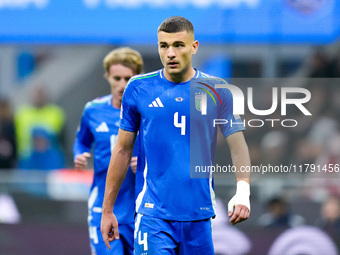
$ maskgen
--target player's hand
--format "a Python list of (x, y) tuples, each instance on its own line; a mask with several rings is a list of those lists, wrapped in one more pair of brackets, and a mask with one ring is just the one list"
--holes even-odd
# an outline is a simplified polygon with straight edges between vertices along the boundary
[(111, 242), (115, 240), (116, 238), (118, 241), (119, 237), (118, 222), (116, 217), (113, 213), (105, 214), (103, 212), (101, 222), (101, 231), (103, 239), (108, 249), (110, 250), (111, 247), (110, 246), (109, 242)]
[(92, 157), (90, 156), (92, 155), (88, 152), (84, 152), (84, 153), (77, 155), (74, 160), (75, 168), (78, 169), (85, 169), (87, 166), (88, 162), (88, 158)]
[(249, 201), (250, 194), (250, 190), (249, 185), (247, 182), (243, 181), (239, 181), (237, 184), (237, 188), (236, 193), (230, 201), (229, 200), (228, 207), (228, 216), (231, 217), (229, 221), (234, 225), (243, 221), (249, 218), (250, 210), (250, 199)]
[(250, 211), (248, 207), (244, 205), (238, 204), (234, 207), (234, 208), (233, 212), (232, 209), (228, 209), (228, 216), (231, 217), (229, 221), (234, 225), (243, 221), (249, 218)]
[(137, 167), (137, 157), (132, 157), (130, 165), (131, 168), (133, 173), (136, 173)]

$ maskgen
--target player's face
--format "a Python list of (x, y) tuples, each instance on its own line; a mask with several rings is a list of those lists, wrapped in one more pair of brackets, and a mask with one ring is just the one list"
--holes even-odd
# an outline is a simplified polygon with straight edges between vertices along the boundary
[(113, 96), (113, 104), (116, 108), (120, 107), (124, 91), (128, 81), (134, 74), (133, 70), (121, 64), (115, 64), (110, 66), (109, 71), (109, 72), (105, 74), (105, 77), (109, 83), (111, 88), (111, 92)]
[(158, 34), (158, 49), (161, 61), (164, 67), (165, 74), (166, 78), (176, 82), (189, 80), (191, 75), (193, 71), (192, 66), (192, 55), (196, 53), (198, 48), (198, 43), (199, 42), (195, 41), (193, 33), (188, 33), (187, 31), (183, 31), (175, 33), (168, 33), (161, 31)]

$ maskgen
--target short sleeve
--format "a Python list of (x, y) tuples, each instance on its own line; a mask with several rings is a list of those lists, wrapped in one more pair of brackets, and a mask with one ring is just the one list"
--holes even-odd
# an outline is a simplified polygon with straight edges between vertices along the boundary
[(94, 139), (90, 126), (88, 124), (87, 110), (86, 106), (85, 106), (78, 129), (76, 134), (76, 138), (73, 147), (73, 151), (74, 157), (85, 152), (89, 152), (91, 149)]
[(220, 107), (219, 116), (220, 119), (224, 119), (228, 121), (227, 124), (221, 125), (220, 126), (222, 132), (225, 137), (226, 137), (236, 132), (245, 130), (244, 122), (242, 120), (239, 115), (234, 116), (233, 111), (233, 96), (231, 92), (228, 88), (222, 88), (218, 89), (218, 91), (219, 96), (220, 95), (222, 103), (222, 106)]

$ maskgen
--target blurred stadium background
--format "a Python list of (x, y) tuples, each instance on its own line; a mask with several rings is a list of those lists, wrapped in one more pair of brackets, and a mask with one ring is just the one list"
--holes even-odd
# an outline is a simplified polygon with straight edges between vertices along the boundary
[[(304, 87), (311, 92), (311, 99), (306, 106), (313, 116), (305, 116), (295, 107), (288, 108), (287, 116), (280, 116), (279, 109), (271, 115), (270, 119), (297, 119), (299, 124), (293, 128), (285, 128), (279, 124), (272, 127), (267, 123), (262, 127), (248, 127), (246, 134), (253, 164), (289, 165), (314, 164), (319, 165), (340, 164), (339, 98), (340, 94), (340, 0), (181, 0), (168, 1), (130, 0), (58, 0), (0, 0), (0, 99), (8, 101), (13, 114), (30, 103), (36, 87), (42, 86), (47, 91), (50, 102), (56, 103), (65, 113), (65, 123), (60, 141), (65, 159), (64, 169), (45, 171), (36, 168), (25, 172), (17, 165), (10, 169), (0, 169), (0, 254), (8, 255), (25, 254), (90, 254), (87, 230), (87, 195), (92, 176), (90, 172), (73, 171), (72, 146), (77, 127), (85, 102), (111, 92), (103, 77), (102, 58), (111, 50), (120, 46), (129, 46), (141, 52), (145, 65), (145, 73), (162, 67), (157, 52), (157, 27), (166, 18), (173, 15), (185, 16), (194, 24), (196, 36), (200, 43), (199, 51), (194, 57), (194, 66), (203, 71), (225, 78), (232, 84), (239, 85), (246, 95), (246, 87), (252, 86), (254, 90), (254, 106), (258, 109), (269, 109), (272, 102), (272, 88), (281, 86)], [(235, 182), (232, 174), (217, 175), (215, 186), (221, 212), (215, 222), (215, 236), (216, 254), (338, 254), (340, 243), (340, 206), (334, 205), (334, 224), (321, 224), (326, 200), (332, 195), (339, 200), (340, 191), (339, 172), (327, 173), (309, 170), (305, 173), (254, 173), (252, 184), (252, 208), (251, 219), (233, 228), (227, 224), (223, 208), (234, 193)], [(268, 227), (260, 220), (267, 211), (267, 205), (275, 196), (285, 200), (292, 216), (302, 217), (301, 226), (297, 223)], [(217, 164), (229, 165), (228, 150), (220, 138), (218, 145)], [(298, 236), (305, 236), (286, 244), (280, 238), (289, 231), (295, 229), (301, 231)], [(265, 115), (254, 117), (247, 110), (244, 119), (265, 119)], [(0, 143), (0, 162), (7, 147)], [(312, 236), (315, 227), (321, 231)]]

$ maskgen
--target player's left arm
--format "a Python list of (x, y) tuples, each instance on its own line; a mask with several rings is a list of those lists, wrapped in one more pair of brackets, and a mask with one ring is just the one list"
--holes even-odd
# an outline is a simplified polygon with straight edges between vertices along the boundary
[(250, 169), (251, 164), (248, 147), (244, 137), (243, 132), (235, 132), (226, 138), (231, 154), (233, 164), (236, 168), (235, 172), (237, 181), (237, 188), (236, 193), (233, 198), (229, 201), (228, 206), (228, 216), (231, 217), (230, 221), (233, 225), (248, 219), (250, 212), (250, 171), (245, 171), (245, 169)]

